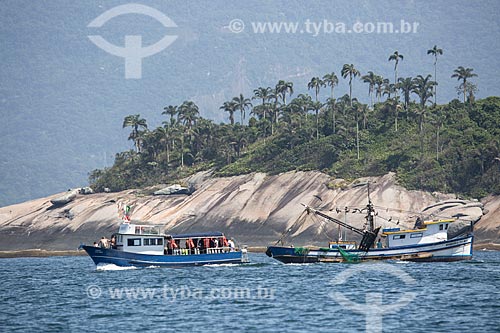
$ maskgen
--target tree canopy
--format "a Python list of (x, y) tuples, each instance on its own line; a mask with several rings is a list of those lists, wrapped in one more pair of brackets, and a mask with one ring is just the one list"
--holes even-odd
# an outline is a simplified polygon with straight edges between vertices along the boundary
[[(169, 105), (159, 112), (167, 116), (161, 127), (150, 128), (139, 114), (124, 117), (123, 128), (130, 127), (135, 149), (117, 154), (112, 167), (91, 172), (89, 181), (97, 191), (109, 188), (114, 191), (171, 182), (198, 171), (211, 169), (220, 177), (254, 172), (279, 173), (294, 170), (319, 170), (336, 177), (351, 179), (357, 177), (396, 172), (400, 183), (408, 188), (459, 193), (468, 196), (481, 197), (490, 193), (500, 194), (500, 97), (491, 97), (476, 101), (471, 90), (468, 99), (462, 102), (456, 99), (446, 104), (432, 104), (436, 83), (430, 74), (398, 79), (395, 84), (371, 71), (363, 75), (351, 64), (345, 64), (339, 73), (349, 84), (349, 90), (337, 99), (332, 92), (339, 80), (333, 71), (322, 76), (314, 76), (305, 88), (314, 94), (300, 94), (292, 99), (295, 87), (292, 82), (281, 80), (269, 87), (259, 87), (254, 90), (253, 102), (242, 94), (220, 105), (221, 112), (227, 112), (229, 122), (217, 124), (200, 116), (200, 110), (193, 101), (185, 101), (179, 106)], [(370, 106), (359, 102), (351, 93), (354, 79), (366, 83), (370, 97)], [(475, 76), (470, 68), (459, 67), (451, 76), (466, 84)], [(328, 85), (331, 89), (329, 96), (321, 96), (320, 89)], [(239, 112), (241, 122), (235, 122), (234, 112)], [(403, 57), (395, 52), (392, 56), (396, 62)], [(250, 118), (244, 122), (247, 110)]]

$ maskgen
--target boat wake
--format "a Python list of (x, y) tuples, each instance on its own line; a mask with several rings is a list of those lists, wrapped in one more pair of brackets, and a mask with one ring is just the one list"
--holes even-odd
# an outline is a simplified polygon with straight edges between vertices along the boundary
[(96, 266), (96, 270), (99, 271), (114, 271), (129, 270), (136, 269), (138, 268), (133, 266), (121, 267), (114, 264), (99, 264)]
[(206, 264), (202, 266), (204, 267), (229, 267), (240, 266), (243, 264), (237, 263), (227, 263), (223, 264)]

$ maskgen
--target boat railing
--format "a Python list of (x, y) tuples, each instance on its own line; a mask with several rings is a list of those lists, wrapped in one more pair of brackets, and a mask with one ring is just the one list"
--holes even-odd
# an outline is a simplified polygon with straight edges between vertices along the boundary
[(207, 254), (222, 253), (230, 252), (230, 247), (217, 247), (215, 248), (208, 248), (207, 250)]
[(229, 247), (212, 247), (214, 248), (209, 248), (200, 250), (199, 248), (190, 249), (188, 248), (175, 249), (172, 251), (172, 255), (182, 255), (203, 254), (215, 254), (231, 252), (231, 248)]

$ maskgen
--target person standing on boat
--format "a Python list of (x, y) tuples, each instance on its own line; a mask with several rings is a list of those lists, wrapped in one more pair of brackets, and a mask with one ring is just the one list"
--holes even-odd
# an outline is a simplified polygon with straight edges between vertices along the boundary
[(197, 242), (197, 245), (199, 253), (203, 253), (204, 245), (203, 239), (201, 238), (199, 238)]
[(208, 254), (208, 250), (211, 246), (211, 243), (209, 238), (203, 238), (203, 248), (206, 254), (207, 252)]
[(224, 252), (228, 252), (228, 249), (229, 245), (226, 237), (224, 235), (221, 239), (221, 244), (224, 249), (223, 250)]
[(175, 255), (175, 251), (178, 247), (178, 244), (176, 242), (173, 238), (171, 238), (170, 243), (173, 255), (174, 253)]
[(177, 245), (171, 236), (169, 236), (166, 238), (167, 254), (171, 255), (173, 254), (173, 250), (177, 248)]
[(186, 240), (186, 247), (189, 251), (190, 254), (195, 254), (194, 249), (195, 251), (195, 246), (193, 240), (190, 238)]
[(107, 248), (109, 247), (109, 243), (108, 239), (103, 236), (99, 242), (99, 246), (102, 248)]
[(228, 242), (229, 248), (230, 246), (230, 251), (233, 252), (235, 251), (235, 244), (233, 240), (234, 239), (230, 239)]
[(418, 216), (415, 223), (414, 228), (415, 229), (421, 229), (425, 226), (424, 225), (423, 221), (420, 216)]

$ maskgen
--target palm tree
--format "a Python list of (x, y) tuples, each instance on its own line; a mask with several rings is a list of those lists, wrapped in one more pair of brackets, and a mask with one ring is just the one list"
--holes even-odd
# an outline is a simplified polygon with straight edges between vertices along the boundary
[(384, 105), (384, 109), (389, 113), (394, 113), (395, 119), (394, 117), (395, 127), (395, 132), (399, 131), (398, 130), (398, 122), (399, 112), (402, 108), (402, 107), (399, 103), (399, 97), (395, 97), (395, 98), (388, 98)]
[(323, 76), (323, 82), (327, 85), (331, 87), (331, 91), (330, 100), (328, 104), (330, 105), (332, 113), (332, 123), (333, 133), (334, 135), (336, 131), (335, 126), (335, 107), (334, 88), (337, 84), (338, 86), (338, 78), (334, 72), (333, 72)]
[[(427, 54), (430, 54), (434, 56), (434, 65), (435, 73), (434, 78), (437, 83), (437, 66), (438, 55), (442, 55), (443, 54), (443, 50), (437, 47), (437, 45), (433, 45), (435, 46), (431, 49), (427, 50)], [(434, 105), (438, 104), (437, 103), (437, 84), (434, 87)]]
[(334, 72), (333, 72), (323, 76), (323, 80), (324, 84), (331, 87), (331, 98), (334, 98), (334, 87), (338, 85), (339, 81), (338, 78)]
[(458, 81), (463, 80), (462, 84), (463, 88), (464, 103), (464, 105), (466, 101), (467, 83), (467, 79), (474, 77), (477, 77), (477, 74), (471, 72), (474, 70), (471, 68), (464, 68), (463, 66), (459, 66), (458, 68), (454, 70), (454, 74), (450, 77), (452, 78), (456, 77)]
[[(347, 111), (347, 106), (350, 106), (351, 104), (351, 99), (350, 98), (348, 94), (345, 94), (337, 99), (336, 105), (339, 106), (340, 106), (340, 110), (342, 110), (342, 114), (345, 118)], [(353, 99), (352, 100), (353, 102), (357, 99), (355, 98)]]
[(136, 152), (139, 153), (140, 151), (140, 141), (141, 141), (139, 129), (141, 128), (145, 130), (147, 130), (147, 124), (146, 119), (142, 118), (140, 118), (140, 114), (135, 114), (137, 115), (129, 115), (125, 117), (123, 123), (122, 128), (128, 127), (132, 127), (132, 131), (128, 139), (134, 141), (135, 149), (136, 147)]
[(316, 119), (316, 139), (319, 139), (319, 112), (323, 105), (322, 103), (318, 101), (315, 101), (311, 103), (311, 108), (315, 111)]
[(178, 107), (179, 121), (190, 130), (195, 124), (196, 126), (196, 122), (199, 117), (199, 109), (197, 105), (193, 102), (191, 101), (185, 101)]
[(424, 131), (423, 130), (423, 125), (425, 114), (426, 108), (426, 104), (430, 99), (433, 95), (433, 88), (436, 83), (430, 80), (432, 76), (430, 74), (425, 77), (418, 75), (414, 80), (414, 87), (412, 92), (419, 96), (420, 101), (419, 106), (420, 104), (420, 124), (419, 122), (420, 132)]
[(414, 87), (412, 91), (413, 93), (417, 94), (420, 100), (420, 107), (423, 108), (433, 95), (433, 88), (436, 82), (431, 80), (432, 75), (428, 74), (425, 78), (421, 75), (418, 75), (414, 80)]
[(293, 93), (293, 83), (291, 82), (285, 82), (284, 80), (280, 80), (276, 85), (275, 90), (277, 94), (281, 97), (284, 107), (286, 104), (286, 95), (288, 94), (291, 96)]
[(265, 104), (268, 99), (270, 99), (271, 91), (272, 93), (272, 88), (270, 87), (260, 87), (256, 89), (254, 89), (254, 95), (253, 99), (260, 99), (262, 100), (262, 104)]
[(264, 113), (263, 111), (263, 118), (266, 119), (266, 102), (271, 98), (272, 90), (270, 87), (258, 87), (260, 88), (254, 90), (254, 95), (253, 99), (261, 99)]
[(274, 135), (274, 123), (278, 124), (279, 114), (280, 109), (278, 105), (279, 101), (279, 95), (276, 90), (277, 89), (271, 89), (270, 95), (269, 97), (270, 101), (272, 98), (273, 102), (271, 105), (272, 114), (271, 115), (271, 135)]
[(158, 127), (156, 130), (161, 136), (160, 142), (164, 143), (167, 161), (167, 166), (170, 162), (170, 150), (171, 146), (170, 142), (172, 141), (174, 132), (171, 126), (167, 125), (166, 125), (162, 127)]
[(471, 103), (475, 100), (475, 94), (478, 90), (476, 85), (470, 82), (465, 83), (465, 87), (463, 83), (462, 83), (457, 87), (456, 88), (459, 95), (462, 94), (462, 93), (465, 88), (467, 97), (466, 99)]
[(193, 126), (196, 126), (196, 123), (199, 117), (199, 108), (194, 102), (190, 101), (185, 101), (178, 107), (179, 120), (183, 126), (183, 132), (181, 135), (181, 167), (184, 167), (184, 153), (186, 152), (185, 147), (185, 137), (188, 136), (190, 142), (192, 142), (193, 136)]
[(409, 77), (405, 78), (399, 78), (397, 88), (400, 89), (403, 95), (404, 101), (404, 106), (405, 110), (408, 110), (408, 108), (410, 100), (410, 96), (412, 92), (415, 87), (415, 83), (412, 77)]
[(364, 83), (368, 83), (369, 85), (369, 89), (368, 93), (370, 97), (371, 101), (370, 107), (373, 108), (373, 96), (374, 88), (376, 83), (376, 79), (377, 75), (375, 75), (373, 71), (369, 71), (368, 74), (361, 77), (362, 78)]
[(240, 93), (241, 94), (237, 97), (234, 97), (233, 100), (236, 104), (236, 108), (240, 110), (241, 116), (241, 124), (243, 124), (245, 117), (245, 111), (247, 108), (252, 106), (250, 99), (246, 98)]
[(164, 107), (164, 112), (163, 110), (162, 115), (169, 115), (170, 117), (170, 124), (173, 125), (174, 123), (174, 118), (178, 113), (178, 108), (179, 107), (170, 105), (166, 107)]
[(375, 91), (377, 99), (377, 100), (380, 104), (380, 99), (382, 95), (383, 91), (384, 84), (384, 80), (382, 76), (377, 75), (375, 79), (376, 88)]
[(398, 83), (397, 82), (397, 68), (400, 58), (402, 61), (404, 57), (401, 53), (400, 55), (398, 51), (396, 51), (389, 57), (388, 61), (395, 61), (395, 65), (394, 69), (395, 75), (394, 84)]
[(360, 72), (355, 68), (353, 64), (344, 64), (342, 69), (341, 74), (344, 79), (348, 76), (349, 76), (349, 93), (350, 105), (352, 108), (352, 79), (360, 75)]
[(313, 89), (315, 90), (315, 98), (316, 102), (318, 102), (318, 98), (319, 92), (321, 87), (326, 87), (325, 83), (318, 77), (313, 77), (307, 86), (308, 86), (308, 90)]
[(384, 79), (383, 84), (383, 90), (382, 94), (385, 95), (387, 95), (387, 100), (390, 99), (391, 99), (391, 95), (395, 93), (396, 89), (396, 88), (395, 84), (391, 83), (390, 83), (389, 79)]
[(312, 104), (313, 102), (311, 96), (307, 94), (299, 94), (294, 100), (294, 101), (301, 109), (301, 114), (303, 114), (305, 122), (307, 119), (307, 115), (310, 109), (311, 111), (312, 109)]
[(223, 103), (223, 104), (219, 109), (223, 110), (224, 112), (228, 112), (229, 114), (229, 118), (231, 125), (234, 125), (234, 113), (236, 110), (236, 103), (233, 101), (227, 101)]

